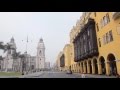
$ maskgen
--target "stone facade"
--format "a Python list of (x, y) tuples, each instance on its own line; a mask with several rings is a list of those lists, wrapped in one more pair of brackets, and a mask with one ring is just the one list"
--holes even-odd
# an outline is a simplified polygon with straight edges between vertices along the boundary
[(45, 62), (45, 67), (46, 69), (50, 69), (50, 62)]
[(36, 63), (36, 70), (40, 70), (45, 69), (45, 48), (44, 43), (42, 38), (41, 38), (38, 44), (37, 50)]

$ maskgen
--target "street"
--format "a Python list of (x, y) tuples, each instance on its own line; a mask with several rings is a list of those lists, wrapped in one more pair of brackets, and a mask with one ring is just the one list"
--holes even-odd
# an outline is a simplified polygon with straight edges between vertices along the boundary
[(25, 75), (19, 78), (81, 78), (80, 75), (71, 74), (67, 74), (64, 72), (60, 72), (50, 71), (46, 71), (44, 72), (40, 72), (28, 75)]
[(16, 76), (18, 75), (14, 76), (16, 75), (6, 76), (0, 76), (0, 78), (117, 78), (114, 76), (100, 75), (90, 74), (85, 74), (84, 73), (85, 77), (81, 77), (84, 75), (82, 74), (78, 73), (68, 74), (64, 73), (66, 72), (51, 71), (40, 71), (40, 72), (25, 74), (27, 75), (20, 75)]
[[(32, 74), (24, 75), (18, 78), (82, 78), (82, 74), (78, 73), (71, 74), (67, 74), (64, 72), (50, 71), (40, 71), (42, 72), (37, 72)], [(117, 78), (115, 76), (111, 76), (101, 75), (97, 75), (85, 74), (85, 77), (83, 78)]]

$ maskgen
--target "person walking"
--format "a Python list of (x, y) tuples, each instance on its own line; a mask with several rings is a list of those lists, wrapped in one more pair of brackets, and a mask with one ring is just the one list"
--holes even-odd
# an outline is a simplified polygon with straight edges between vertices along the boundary
[(80, 76), (83, 78), (85, 78), (85, 74), (84, 73)]

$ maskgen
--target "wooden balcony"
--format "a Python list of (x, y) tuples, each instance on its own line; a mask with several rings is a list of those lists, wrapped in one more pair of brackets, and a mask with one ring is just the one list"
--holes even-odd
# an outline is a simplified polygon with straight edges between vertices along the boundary
[(113, 19), (115, 20), (119, 18), (120, 16), (120, 12), (113, 12)]

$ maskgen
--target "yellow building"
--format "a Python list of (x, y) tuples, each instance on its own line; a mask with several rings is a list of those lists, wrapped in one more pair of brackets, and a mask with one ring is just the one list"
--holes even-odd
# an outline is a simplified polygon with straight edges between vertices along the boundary
[[(74, 60), (76, 63), (80, 63), (78, 65), (81, 73), (99, 74), (114, 75), (115, 71), (116, 72), (120, 75), (120, 41), (119, 43), (120, 39), (120, 13), (118, 12), (84, 12), (82, 16), (80, 21), (82, 22), (80, 28), (81, 26), (81, 28), (80, 32), (75, 35), (74, 35), (75, 31), (71, 31), (74, 36), (75, 36), (73, 42), (71, 42), (71, 46), (73, 44), (74, 51), (71, 52), (75, 52), (74, 55)], [(84, 51), (79, 51), (82, 49)], [(90, 33), (90, 38), (88, 38), (89, 36)], [(92, 50), (91, 48), (92, 46)]]
[(66, 44), (64, 48), (63, 47), (63, 51), (65, 58), (65, 68), (66, 72), (68, 70), (70, 70), (71, 60), (71, 49), (70, 44)]
[(57, 71), (58, 69), (59, 71), (63, 70), (64, 66), (63, 68), (61, 67), (60, 66), (60, 59), (63, 53), (64, 52), (60, 51), (57, 57), (56, 64)]
[[(120, 17), (119, 19), (120, 13), (118, 12), (96, 12), (96, 23), (97, 23), (99, 28), (97, 29), (96, 27), (97, 36), (99, 51), (99, 55), (97, 61), (97, 62), (101, 64), (98, 65), (99, 73), (100, 74), (102, 74), (103, 71), (102, 70), (103, 67), (107, 68), (106, 69), (106, 74), (109, 75), (110, 75), (111, 72), (113, 74), (114, 69), (117, 70), (117, 71), (120, 76), (120, 61), (119, 63), (120, 59), (120, 41), (119, 43), (120, 37)], [(106, 63), (104, 64), (101, 63)]]
[[(83, 73), (94, 74), (98, 74), (115, 75), (115, 73), (118, 73), (120, 75), (120, 35), (120, 12), (84, 12), (80, 18), (80, 20), (78, 20), (75, 26), (74, 25), (70, 33), (70, 48), (68, 49), (64, 48), (63, 52), (64, 52), (62, 60), (67, 68), (69, 67), (70, 64), (70, 66), (72, 71), (74, 72)], [(66, 62), (70, 60), (70, 63)], [(65, 69), (66, 69), (65, 67), (61, 67)], [(64, 56), (68, 55), (67, 56), (67, 57)], [(70, 50), (70, 54), (69, 52)], [(63, 59), (64, 57), (64, 61)]]
[(70, 33), (70, 39), (71, 53), (71, 68), (72, 72), (80, 72), (79, 63), (75, 62), (74, 61), (74, 46), (73, 41), (77, 35), (80, 31), (81, 26), (80, 28), (81, 22), (82, 21), (78, 20), (75, 27), (74, 25)]

